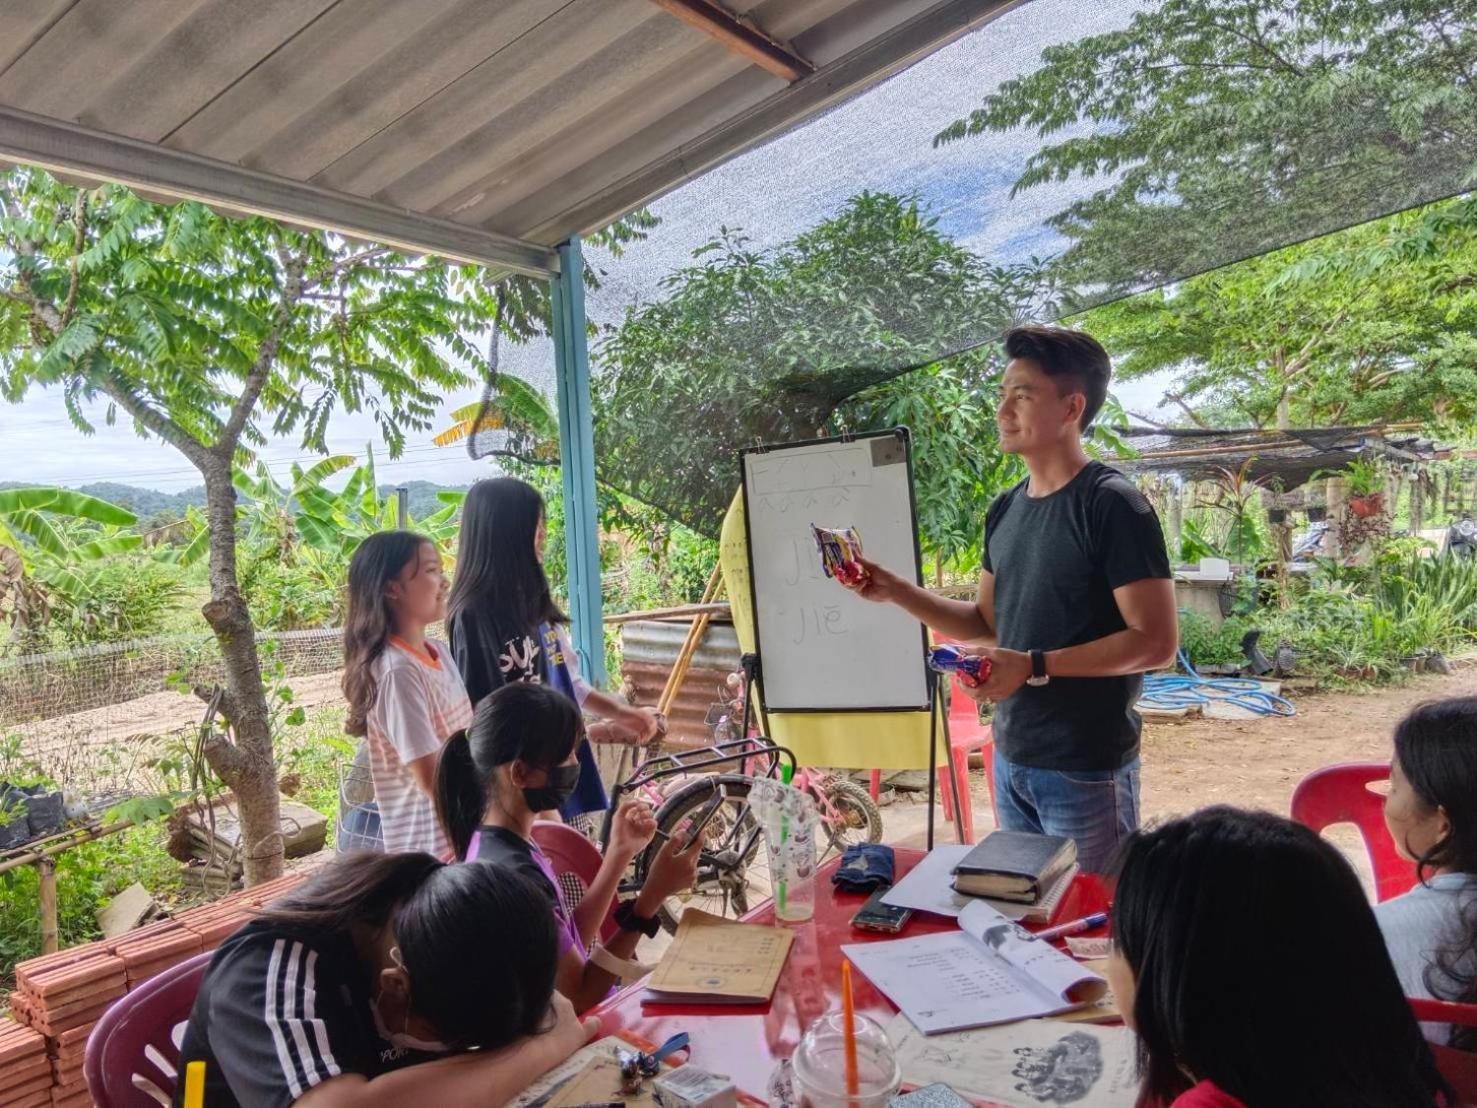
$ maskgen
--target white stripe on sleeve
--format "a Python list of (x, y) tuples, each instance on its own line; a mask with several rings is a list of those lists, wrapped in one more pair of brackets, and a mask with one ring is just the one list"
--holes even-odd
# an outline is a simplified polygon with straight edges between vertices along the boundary
[(329, 1076), (338, 1077), (341, 1073), (332, 1054), (325, 1024), (316, 1017), (316, 991), (315, 968), (318, 955), (316, 951), (311, 951), (307, 959), (304, 988), (305, 1018), (314, 1030), (320, 1058)]
[(277, 991), (281, 984), (282, 972), (282, 955), (286, 940), (278, 939), (274, 944), (267, 972), (264, 1020), (271, 1032), (281, 1068), (295, 1099), (302, 1096), (303, 1088), (298, 1078), (298, 1071), (289, 1051), (279, 1016), (277, 1002)]

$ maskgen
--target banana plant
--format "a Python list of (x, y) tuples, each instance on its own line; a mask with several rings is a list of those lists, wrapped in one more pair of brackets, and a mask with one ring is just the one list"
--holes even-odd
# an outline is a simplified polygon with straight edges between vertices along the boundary
[(139, 549), (144, 537), (123, 531), (137, 522), (134, 514), (117, 505), (70, 489), (51, 487), (26, 487), (0, 491), (0, 613), (18, 635), (25, 636), (40, 632), (57, 606), (77, 607), (92, 594), (92, 569), (109, 557)]
[(485, 413), (481, 401), (454, 410), (450, 416), (458, 422), (433, 437), (433, 442), (439, 446), (453, 445), (475, 434), (487, 432), (503, 432), (507, 437), (501, 447), (478, 452), (509, 457), (532, 464), (557, 465), (559, 460), (559, 440), (558, 419), (541, 390), (519, 378), (502, 372), (495, 379)]

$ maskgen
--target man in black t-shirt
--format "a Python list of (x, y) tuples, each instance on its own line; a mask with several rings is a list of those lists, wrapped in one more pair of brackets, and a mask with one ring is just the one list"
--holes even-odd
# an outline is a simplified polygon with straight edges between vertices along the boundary
[(994, 723), (996, 805), (1002, 826), (1075, 838), (1084, 870), (1104, 871), (1119, 843), (1138, 824), (1139, 718), (1135, 710), (1144, 672), (1172, 663), (1177, 647), (1177, 622), (1170, 568), (1160, 525), (1148, 500), (1120, 472), (1087, 458), (1081, 438), (1105, 400), (1111, 370), (1103, 346), (1084, 332), (1028, 325), (1006, 333), (1005, 346), (1009, 358), (996, 417), (1002, 450), (1022, 456), (1030, 476), (1000, 497), (986, 514), (982, 573), (974, 602), (944, 599), (868, 561), (856, 592), (869, 599), (895, 603), (947, 638), (977, 644), (993, 665), (988, 681), (967, 691), (974, 699), (998, 701)]

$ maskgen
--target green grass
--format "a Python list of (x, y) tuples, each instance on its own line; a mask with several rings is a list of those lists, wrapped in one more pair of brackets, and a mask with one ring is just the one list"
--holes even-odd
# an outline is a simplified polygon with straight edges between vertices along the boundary
[[(60, 943), (64, 948), (100, 938), (96, 912), (126, 887), (138, 881), (164, 906), (175, 909), (199, 898), (185, 887), (179, 863), (166, 852), (168, 829), (164, 821), (154, 821), (76, 848), (57, 857), (57, 878)], [(296, 774), (300, 783), (294, 798), (329, 818), (328, 848), (332, 850), (337, 812), (337, 768), (352, 755), (353, 746), (342, 734), (343, 708), (332, 705), (311, 710), (301, 725), (283, 728), (276, 741), (283, 774)], [(0, 997), (11, 991), (14, 965), (40, 954), (39, 877), (33, 866), (24, 866), (0, 875)]]

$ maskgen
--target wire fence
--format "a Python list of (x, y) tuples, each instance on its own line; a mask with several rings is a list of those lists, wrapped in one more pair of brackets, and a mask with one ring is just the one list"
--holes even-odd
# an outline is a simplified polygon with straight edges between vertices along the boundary
[[(152, 788), (158, 784), (152, 763), (194, 733), (205, 708), (189, 689), (225, 680), (219, 645), (208, 631), (197, 635), (173, 635), (0, 659), (0, 779), (39, 770), (76, 794), (87, 796)], [(257, 634), (265, 667), (312, 701), (337, 698), (337, 671), (342, 665), (342, 632), (337, 628)]]

